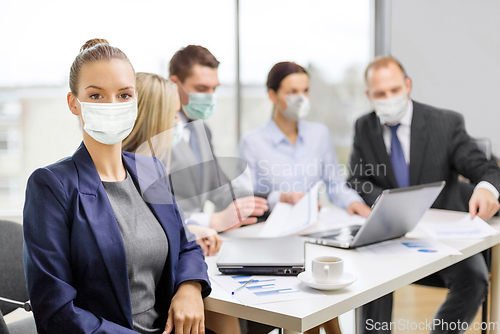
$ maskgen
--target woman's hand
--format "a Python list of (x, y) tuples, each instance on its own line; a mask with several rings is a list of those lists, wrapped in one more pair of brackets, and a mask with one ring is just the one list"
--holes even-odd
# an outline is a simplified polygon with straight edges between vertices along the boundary
[(210, 219), (210, 227), (218, 231), (223, 231), (235, 229), (243, 225), (254, 224), (259, 220), (255, 217), (262, 216), (268, 209), (267, 200), (263, 198), (250, 196), (250, 197), (239, 198), (232, 203), (225, 209), (212, 215)]
[[(305, 195), (305, 193), (295, 192), (284, 192), (281, 194), (280, 201), (281, 202), (286, 203), (294, 205), (302, 199)], [(322, 210), (321, 209), (321, 205), (318, 201), (318, 211)]]
[(202, 249), (205, 256), (211, 256), (216, 254), (219, 250), (222, 244), (222, 241), (219, 236), (216, 230), (210, 228), (197, 225), (188, 225), (188, 229), (196, 236), (196, 241)]
[(172, 299), (167, 321), (163, 334), (170, 334), (175, 326), (175, 334), (205, 334), (204, 311), (204, 306), (201, 294), (201, 284), (193, 281), (187, 281), (180, 284), (176, 293)]
[(347, 210), (350, 215), (357, 214), (360, 216), (367, 218), (371, 211), (371, 208), (364, 203), (358, 202), (357, 201), (352, 203), (348, 206)]
[(306, 193), (292, 192), (283, 192), (281, 193), (280, 202), (281, 202), (290, 204), (295, 205), (305, 194)]

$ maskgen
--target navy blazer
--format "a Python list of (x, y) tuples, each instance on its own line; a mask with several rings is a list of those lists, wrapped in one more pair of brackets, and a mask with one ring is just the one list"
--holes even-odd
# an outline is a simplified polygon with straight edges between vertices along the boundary
[[(125, 249), (117, 221), (100, 178), (89, 153), (83, 142), (74, 155), (44, 168), (37, 169), (28, 180), (23, 218), (24, 228), (24, 262), (28, 291), (39, 333), (134, 333), (133, 328)], [(186, 281), (199, 281), (202, 286), (202, 296), (206, 297), (211, 291), (205, 262), (201, 249), (194, 241), (188, 242), (179, 211), (170, 191), (163, 165), (155, 158), (123, 152), (122, 156), (124, 164), (139, 191), (164, 230), (169, 242), (168, 256), (161, 279), (156, 289), (157, 309), (159, 314), (158, 325), (165, 326), (171, 301), (180, 283)]]

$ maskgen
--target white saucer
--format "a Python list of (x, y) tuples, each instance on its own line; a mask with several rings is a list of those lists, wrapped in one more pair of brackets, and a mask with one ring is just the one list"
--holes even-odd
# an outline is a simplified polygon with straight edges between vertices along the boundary
[(313, 278), (311, 273), (307, 271), (304, 271), (297, 276), (300, 281), (312, 288), (322, 290), (336, 290), (344, 288), (350, 285), (356, 281), (356, 276), (355, 278), (353, 274), (345, 272), (341, 280), (337, 282), (333, 283), (323, 284), (317, 283)]

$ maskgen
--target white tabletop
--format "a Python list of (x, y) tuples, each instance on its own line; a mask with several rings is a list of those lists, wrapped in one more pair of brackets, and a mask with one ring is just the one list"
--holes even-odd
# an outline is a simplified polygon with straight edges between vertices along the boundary
[[(500, 243), (500, 234), (485, 239), (475, 240), (448, 240), (442, 241), (460, 251), (463, 255), (432, 255), (424, 257), (412, 257), (398, 256), (387, 258), (369, 258), (354, 250), (347, 250), (310, 244), (306, 244), (306, 270), (310, 268), (311, 258), (322, 255), (335, 255), (344, 259), (345, 271), (351, 273), (357, 277), (357, 281), (353, 285), (341, 290), (326, 292), (327, 296), (313, 299), (271, 303), (252, 306), (244, 306), (216, 283), (212, 282), (213, 293), (205, 300), (205, 308), (208, 310), (258, 322), (299, 332), (305, 331), (388, 293), (407, 285), (490, 247)], [(430, 210), (421, 221), (447, 221), (461, 219), (466, 214), (462, 213), (440, 210)], [(227, 234), (233, 237), (252, 237), (257, 235), (262, 226), (251, 226)], [(320, 222), (308, 231), (322, 230), (338, 226), (334, 223), (328, 222), (328, 218), (334, 211), (320, 215)], [(216, 262), (216, 257), (208, 257), (207, 261), (210, 273), (217, 273)], [(410, 237), (426, 237), (425, 233), (418, 227), (407, 235)], [(489, 221), (492, 226), (500, 231), (500, 218), (494, 218)]]

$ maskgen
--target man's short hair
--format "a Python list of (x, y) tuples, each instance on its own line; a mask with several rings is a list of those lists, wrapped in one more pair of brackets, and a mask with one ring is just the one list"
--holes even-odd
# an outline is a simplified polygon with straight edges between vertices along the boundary
[(364, 74), (365, 82), (368, 83), (368, 72), (373, 69), (374, 70), (384, 67), (388, 67), (391, 63), (396, 64), (401, 70), (405, 78), (409, 77), (408, 76), (404, 68), (400, 62), (395, 58), (391, 56), (379, 56), (374, 59), (371, 63), (369, 63), (366, 69)]
[(209, 50), (201, 46), (197, 45), (189, 45), (183, 48), (182, 48), (176, 52), (170, 61), (169, 68), (170, 76), (176, 75), (180, 80), (182, 82), (191, 75), (191, 71), (193, 66), (197, 64), (204, 66), (212, 68), (217, 69), (219, 65), (219, 61), (211, 54)]

